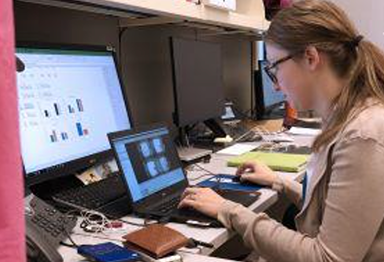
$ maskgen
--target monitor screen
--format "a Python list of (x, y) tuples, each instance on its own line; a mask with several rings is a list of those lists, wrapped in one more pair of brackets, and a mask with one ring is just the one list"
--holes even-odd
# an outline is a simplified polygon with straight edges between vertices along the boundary
[(17, 82), (19, 101), (19, 114), (22, 158), (27, 177), (32, 176), (37, 176), (45, 171), (61, 167), (72, 161), (93, 155), (111, 149), (106, 133), (132, 128), (112, 52), (106, 50), (100, 51), (93, 51), (54, 49), (27, 47), (29, 48), (16, 48), (17, 56), (25, 63), (25, 70), (17, 75)]
[(284, 93), (280, 91), (275, 91), (273, 83), (267, 74), (264, 69), (266, 63), (267, 62), (263, 61), (261, 63), (260, 61), (261, 69), (261, 81), (263, 93), (264, 107), (267, 108), (280, 104), (286, 100)]
[(116, 154), (117, 160), (124, 175), (133, 202), (137, 202), (162, 190), (170, 187), (186, 179), (177, 156), (177, 154), (169, 134), (169, 130), (165, 127), (162, 127), (154, 129), (140, 132), (129, 132), (128, 134), (110, 139)]
[(218, 44), (184, 39), (172, 38), (172, 56), (175, 97), (176, 106), (177, 126), (184, 126), (193, 124), (213, 118), (219, 118), (224, 112), (224, 107), (225, 103), (223, 82), (222, 61), (221, 46)]

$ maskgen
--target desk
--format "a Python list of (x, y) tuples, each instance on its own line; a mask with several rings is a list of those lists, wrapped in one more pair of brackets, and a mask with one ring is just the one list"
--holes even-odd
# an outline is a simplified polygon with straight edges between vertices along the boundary
[[(234, 233), (224, 228), (209, 228), (205, 229), (192, 227), (183, 224), (169, 223), (168, 226), (179, 231), (188, 237), (192, 237), (198, 240), (213, 244), (217, 249), (235, 235)], [(121, 237), (131, 231), (139, 229), (139, 227), (127, 225), (123, 232), (119, 232), (92, 234), (99, 238), (89, 237), (78, 227), (75, 228), (72, 234), (74, 241), (79, 244), (94, 244), (114, 240), (111, 242), (121, 243)], [(234, 174), (237, 169), (227, 167), (226, 162), (232, 156), (213, 154), (211, 162), (199, 164), (204, 168), (214, 173), (219, 173)], [(253, 204), (249, 208), (255, 212), (263, 212), (277, 202), (278, 198), (278, 194), (274, 191), (270, 189), (260, 189), (261, 195), (259, 199)], [(195, 249), (181, 250), (182, 253), (189, 252), (184, 261), (210, 261), (197, 256), (192, 254), (207, 255), (212, 253), (214, 249), (203, 248)], [(67, 262), (73, 262), (82, 261), (82, 257), (77, 254), (75, 249), (62, 246), (58, 249)], [(193, 185), (207, 178), (205, 171), (200, 170), (197, 167), (191, 171), (186, 174)], [(295, 136), (295, 142), (299, 145), (307, 145), (311, 142), (312, 137)], [(304, 171), (299, 173), (282, 173), (287, 177), (296, 181), (301, 181), (304, 175)], [(132, 222), (142, 223), (142, 219), (129, 216), (122, 218)], [(253, 143), (256, 145), (261, 143)]]

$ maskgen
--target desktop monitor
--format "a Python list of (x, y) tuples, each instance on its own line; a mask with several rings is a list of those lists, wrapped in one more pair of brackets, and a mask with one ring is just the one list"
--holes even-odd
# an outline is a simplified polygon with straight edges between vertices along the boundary
[(262, 119), (280, 117), (284, 115), (284, 102), (287, 100), (283, 92), (275, 90), (273, 83), (269, 77), (264, 69), (267, 63), (264, 59), (263, 61), (259, 61), (259, 70), (255, 72), (256, 84), (256, 90), (255, 95), (257, 118)]
[(22, 157), (27, 185), (32, 185), (70, 174), (88, 167), (98, 161), (105, 160), (113, 155), (107, 136), (108, 133), (131, 128), (131, 121), (124, 97), (123, 90), (115, 62), (113, 49), (105, 47), (101, 48), (91, 47), (82, 48), (76, 47), (45, 47), (27, 44), (18, 45), (16, 53), (25, 65), (25, 70), (17, 74), (17, 84), (19, 100), (19, 115), (21, 146)]
[(221, 45), (214, 43), (206, 42), (176, 38), (171, 38), (171, 47), (173, 71), (175, 106), (175, 122), (177, 126), (183, 127), (212, 119), (221, 117), (224, 112), (225, 101), (224, 96), (223, 81), (222, 58)]
[(269, 108), (274, 106), (275, 105), (283, 103), (285, 100), (285, 96), (283, 92), (281, 91), (276, 91), (272, 82), (270, 78), (264, 69), (266, 65), (266, 61), (261, 61), (260, 64), (261, 71), (261, 75), (263, 95), (263, 101), (265, 108)]
[(255, 103), (256, 115), (257, 119), (264, 119), (280, 117), (284, 116), (284, 108), (282, 108), (286, 99), (284, 94), (280, 91), (276, 91), (273, 84), (271, 80), (264, 69), (268, 62), (267, 59), (267, 52), (266, 47), (264, 41), (256, 41), (257, 54), (258, 70), (254, 72), (255, 82)]

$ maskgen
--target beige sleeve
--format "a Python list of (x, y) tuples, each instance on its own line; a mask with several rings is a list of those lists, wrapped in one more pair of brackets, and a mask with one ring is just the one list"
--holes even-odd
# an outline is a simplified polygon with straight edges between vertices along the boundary
[(281, 194), (281, 193), (285, 194), (292, 203), (296, 205), (296, 207), (301, 208), (302, 202), (302, 184), (299, 183), (290, 179), (285, 178), (283, 174), (277, 174), (278, 180), (272, 185), (272, 189), (276, 190), (277, 192)]
[(225, 202), (218, 216), (219, 220), (227, 227), (237, 231), (244, 239), (245, 243), (263, 257), (270, 261), (301, 262), (355, 262), (363, 260), (383, 221), (384, 215), (384, 177), (383, 173), (384, 167), (384, 149), (374, 141), (370, 139), (356, 138), (357, 139), (341, 142), (336, 146), (333, 156), (332, 174), (330, 179), (328, 195), (325, 204), (325, 209), (321, 226), (318, 235), (313, 238), (286, 228), (262, 213), (256, 214), (248, 209), (229, 201)]

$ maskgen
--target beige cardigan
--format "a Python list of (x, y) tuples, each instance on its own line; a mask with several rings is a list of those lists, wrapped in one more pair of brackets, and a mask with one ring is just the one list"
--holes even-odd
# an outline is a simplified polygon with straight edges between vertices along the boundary
[(384, 106), (369, 100), (366, 106), (327, 147), (312, 156), (307, 171), (310, 176), (306, 194), (305, 203), (302, 204), (302, 186), (298, 183), (282, 178), (284, 186), (283, 191), (297, 206), (301, 207), (301, 211), (296, 218), (297, 232), (288, 229), (263, 213), (256, 214), (240, 205), (227, 201), (223, 205), (218, 215), (219, 220), (228, 228), (233, 229), (243, 237), (246, 245), (252, 248), (261, 256), (271, 262), (384, 262)]

